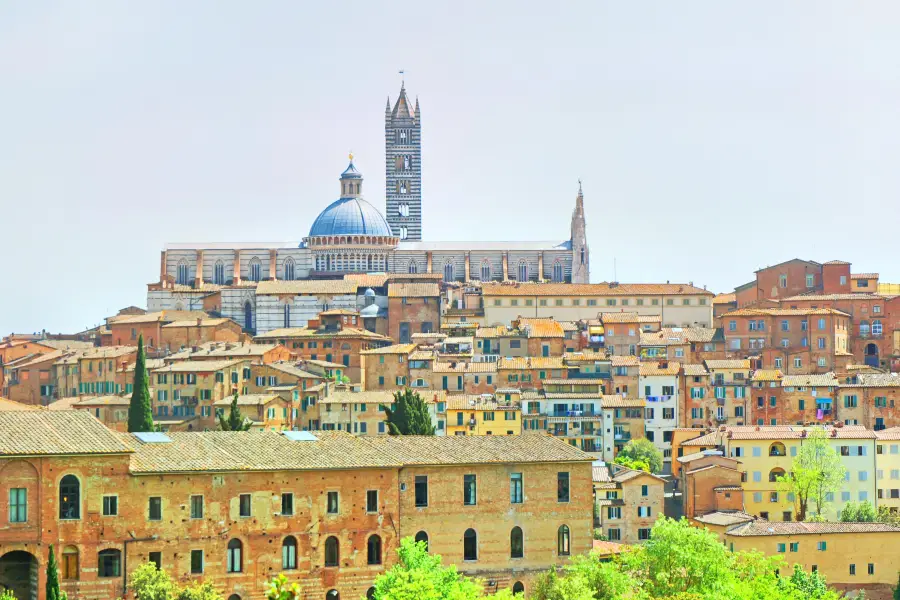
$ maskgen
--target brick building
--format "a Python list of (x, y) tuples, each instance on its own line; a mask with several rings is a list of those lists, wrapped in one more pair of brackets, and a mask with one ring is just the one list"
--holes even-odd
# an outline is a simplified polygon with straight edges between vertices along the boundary
[(650, 539), (650, 532), (655, 521), (664, 511), (664, 479), (643, 471), (624, 468), (614, 463), (593, 466), (595, 502), (595, 527), (601, 529), (609, 541), (636, 544)]
[(388, 336), (396, 342), (401, 344), (410, 342), (412, 333), (429, 333), (440, 331), (440, 288), (437, 283), (422, 282), (418, 283), (389, 283), (388, 288)]

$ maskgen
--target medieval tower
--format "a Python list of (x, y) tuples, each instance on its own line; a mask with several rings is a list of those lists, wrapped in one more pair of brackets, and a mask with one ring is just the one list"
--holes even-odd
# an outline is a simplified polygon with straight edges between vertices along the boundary
[(571, 238), (572, 254), (571, 283), (590, 283), (589, 268), (589, 252), (586, 239), (586, 228), (583, 197), (580, 179), (579, 182), (579, 188), (577, 196), (575, 209), (572, 216), (571, 227)]
[(421, 124), (419, 104), (417, 99), (413, 110), (405, 90), (405, 84), (402, 84), (399, 96), (392, 110), (388, 97), (385, 114), (386, 174), (386, 217), (394, 235), (402, 240), (421, 241), (422, 236), (421, 183)]

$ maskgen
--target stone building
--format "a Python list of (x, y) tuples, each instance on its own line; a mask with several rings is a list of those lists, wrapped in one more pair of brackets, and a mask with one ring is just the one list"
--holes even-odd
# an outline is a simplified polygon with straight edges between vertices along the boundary
[(0, 574), (19, 599), (37, 599), (44, 585), (50, 543), (59, 558), (61, 587), (69, 596), (89, 600), (107, 600), (125, 595), (128, 578), (138, 566), (151, 560), (180, 581), (207, 580), (229, 600), (263, 600), (267, 581), (282, 573), (301, 586), (303, 598), (359, 598), (365, 596), (375, 577), (396, 564), (399, 539), (411, 535), (467, 574), (483, 577), (489, 593), (514, 587), (528, 591), (534, 576), (589, 551), (592, 545), (591, 512), (592, 500), (591, 457), (549, 436), (354, 436), (342, 433), (272, 432), (192, 432), (161, 434), (117, 434), (107, 429), (86, 411), (0, 411)]

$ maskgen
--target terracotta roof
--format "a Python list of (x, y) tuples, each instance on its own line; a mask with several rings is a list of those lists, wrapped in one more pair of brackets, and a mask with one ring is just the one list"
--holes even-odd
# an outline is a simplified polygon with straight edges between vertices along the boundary
[[(154, 359), (146, 358), (145, 361), (145, 367), (148, 371), (152, 371), (154, 369), (159, 368), (165, 365), (164, 359)], [(133, 373), (136, 367), (136, 362), (127, 364), (125, 371), (128, 372)], [(116, 369), (121, 372), (121, 368)]]
[[(276, 394), (247, 394), (238, 396), (238, 406), (260, 406), (265, 405), (273, 401), (282, 398)], [(228, 396), (213, 403), (216, 406), (230, 406), (234, 396)]]
[(815, 309), (809, 308), (800, 308), (796, 309), (782, 308), (769, 308), (765, 309), (751, 308), (743, 308), (723, 314), (722, 318), (738, 316), (794, 316), (817, 315), (833, 315), (850, 317), (848, 314), (835, 309), (825, 308), (819, 308)]
[(390, 354), (409, 354), (416, 350), (417, 346), (414, 344), (396, 344), (379, 348), (361, 351), (360, 354), (365, 355)]
[(718, 445), (719, 436), (717, 432), (711, 432), (692, 439), (681, 442), (681, 446), (703, 446), (714, 447)]
[(207, 282), (203, 282), (199, 287), (195, 286), (180, 284), (175, 283), (172, 287), (172, 291), (176, 293), (212, 293), (219, 292), (224, 286)]
[(89, 454), (118, 454), (130, 452), (132, 448), (128, 445), (115, 433), (109, 429), (87, 411), (81, 410), (69, 410), (65, 411), (8, 411), (0, 412), (0, 456), (80, 455)]
[(891, 441), (900, 440), (900, 427), (894, 427), (874, 432), (877, 440), (884, 440)]
[(858, 279), (879, 279), (879, 273), (855, 273), (850, 276), (851, 280)]
[(95, 406), (130, 406), (130, 396), (110, 395), (103, 395), (105, 396), (83, 397), (79, 398), (78, 401), (73, 403), (72, 406), (82, 407)]
[(603, 383), (601, 380), (588, 378), (544, 378), (543, 383), (547, 385), (559, 385), (574, 386), (580, 388), (590, 388), (594, 390), (599, 390)]
[(782, 380), (783, 374), (780, 370), (774, 369), (760, 369), (754, 371), (751, 376), (751, 380), (756, 381), (776, 382)]
[(503, 370), (542, 369), (560, 369), (565, 367), (563, 357), (501, 357), (497, 364), (498, 370)]
[(603, 395), (601, 402), (602, 409), (619, 408), (637, 408), (646, 406), (646, 400), (641, 398), (626, 398), (619, 395)]
[(607, 350), (602, 348), (594, 349), (589, 349), (588, 348), (575, 352), (566, 352), (562, 355), (567, 362), (588, 362), (609, 360), (610, 356)]
[(185, 320), (180, 320), (169, 323), (162, 326), (164, 328), (200, 327), (216, 327), (230, 322), (237, 324), (235, 321), (227, 318), (201, 318), (203, 319)]
[(839, 382), (833, 373), (815, 375), (785, 375), (782, 379), (782, 387), (832, 387), (837, 386)]
[(358, 285), (355, 281), (341, 280), (278, 280), (274, 281), (261, 281), (257, 287), (257, 295), (278, 294), (303, 295), (331, 294), (340, 295), (356, 295)]
[(359, 316), (359, 311), (340, 308), (336, 309), (332, 309), (320, 312), (318, 316)]
[[(380, 390), (357, 392), (346, 390), (334, 391), (326, 397), (319, 400), (319, 404), (379, 404), (391, 405), (394, 401), (394, 397), (393, 392)], [(430, 399), (432, 394), (421, 391), (420, 395), (427, 403)]]
[(152, 371), (154, 373), (174, 373), (179, 372), (183, 373), (190, 372), (210, 372), (217, 371), (242, 364), (243, 360), (226, 360), (206, 361), (186, 360), (184, 361), (174, 362)]
[(641, 332), (639, 344), (642, 346), (656, 346), (685, 345), (687, 341), (684, 330), (680, 328), (664, 328), (656, 332)]
[(56, 350), (42, 354), (29, 355), (29, 360), (9, 362), (6, 366), (7, 368), (26, 369), (49, 361), (54, 363), (67, 354), (67, 352), (60, 350)]
[(852, 263), (848, 262), (839, 260), (832, 260), (824, 263), (822, 264), (829, 265), (849, 265)]
[(132, 354), (136, 354), (137, 350), (137, 346), (111, 346), (107, 347), (99, 347), (84, 351), (79, 354), (79, 360), (105, 359), (116, 358)]
[[(746, 426), (726, 427), (726, 433), (731, 440), (761, 440), (784, 439), (800, 439), (804, 437), (804, 432), (813, 429), (813, 427), (789, 426), (760, 426), (756, 427)], [(822, 426), (827, 436), (832, 439), (875, 439), (875, 433), (860, 426), (845, 425), (841, 427)]]
[(482, 295), (487, 296), (625, 296), (662, 295), (696, 295), (715, 296), (712, 292), (686, 284), (612, 284), (608, 283), (590, 284), (536, 283), (517, 283), (489, 284), (485, 283), (482, 288)]
[(576, 332), (581, 330), (576, 321), (557, 321), (560, 325), (564, 332)]
[(602, 556), (617, 554), (624, 552), (630, 548), (628, 545), (614, 542), (598, 540), (593, 540), (593, 545), (592, 549), (593, 553)]
[(39, 406), (25, 404), (4, 398), (0, 396), (0, 412), (11, 411), (25, 411), (40, 410)]
[(605, 465), (596, 465), (592, 467), (592, 478), (593, 482), (602, 483), (607, 483), (612, 481), (610, 476), (608, 467)]
[(62, 340), (44, 339), (34, 343), (59, 350), (73, 351), (78, 350), (86, 350), (94, 348), (95, 344), (89, 341), (67, 340)]
[(637, 366), (640, 364), (638, 356), (614, 355), (610, 357), (611, 362), (611, 366), (615, 367), (620, 366)]
[(900, 387), (900, 374), (896, 373), (860, 373), (855, 375), (856, 383), (840, 384), (840, 387)]
[(552, 319), (542, 318), (519, 318), (519, 326), (525, 329), (529, 337), (544, 338), (561, 338), (565, 337), (565, 332), (560, 323)]
[(723, 293), (715, 296), (712, 302), (714, 305), (721, 304), (728, 304), (736, 302), (736, 293)]
[(484, 397), (477, 395), (463, 395), (455, 394), (447, 397), (447, 410), (472, 410), (476, 411), (481, 410), (493, 411), (504, 410), (512, 410), (516, 411), (520, 410), (518, 406), (511, 406), (505, 403), (498, 402), (493, 396), (489, 397)]
[(473, 335), (477, 338), (488, 339), (492, 339), (500, 337), (523, 337), (525, 336), (524, 332), (513, 330), (505, 326), (479, 326)]
[(709, 374), (704, 365), (702, 364), (683, 364), (683, 372), (685, 376), (705, 376)]
[(128, 325), (161, 322), (172, 322), (182, 320), (187, 320), (206, 319), (210, 317), (205, 311), (187, 311), (166, 310), (156, 312), (134, 315), (123, 315), (109, 318), (109, 325)]
[(497, 362), (491, 362), (450, 361), (442, 361), (434, 360), (432, 367), (432, 372), (437, 373), (496, 373), (497, 369)]
[(749, 370), (751, 366), (750, 364), (750, 360), (745, 359), (743, 360), (706, 360), (705, 363), (708, 369), (740, 369)]
[(602, 312), (600, 315), (600, 320), (603, 324), (630, 323), (661, 323), (661, 315), (640, 315), (636, 312)]
[(870, 293), (845, 293), (841, 294), (806, 294), (788, 297), (781, 299), (781, 303), (796, 301), (807, 301), (864, 300), (875, 300), (885, 298), (881, 295)]
[(809, 534), (813, 535), (847, 533), (851, 534), (874, 533), (900, 533), (900, 527), (886, 524), (873, 522), (865, 523), (837, 522), (773, 522), (753, 520), (727, 530), (726, 535), (743, 537), (785, 535), (793, 536)]
[(353, 282), (357, 287), (382, 287), (386, 284), (390, 277), (388, 274), (344, 274), (344, 280)]
[(661, 366), (665, 363), (659, 362), (640, 362), (640, 368), (639, 375), (643, 377), (650, 376), (667, 376), (678, 375), (681, 368), (681, 363), (670, 361)]
[(440, 296), (440, 287), (438, 283), (419, 282), (413, 283), (395, 283), (391, 282), (388, 287), (388, 297), (436, 297)]
[(417, 350), (409, 354), (408, 359), (411, 361), (426, 361), (435, 359), (435, 355), (433, 351), (429, 350)]
[(323, 379), (320, 375), (313, 374), (303, 369), (294, 363), (279, 361), (267, 364), (270, 368), (298, 378), (307, 379)]
[(604, 394), (597, 392), (551, 392), (545, 391), (545, 398), (550, 399), (604, 399)]
[(271, 330), (263, 334), (255, 336), (254, 340), (261, 341), (273, 341), (279, 339), (301, 338), (324, 339), (337, 339), (341, 338), (358, 339), (363, 339), (375, 341), (391, 341), (389, 337), (360, 328), (349, 327), (345, 327), (339, 330), (326, 330), (322, 328), (313, 329), (305, 327), (294, 327), (290, 328), (283, 328)]
[(620, 483), (626, 482), (639, 477), (644, 476), (651, 477), (662, 482), (666, 480), (656, 475), (654, 475), (645, 471), (625, 468), (621, 468), (616, 471), (616, 474), (612, 477), (613, 481)]
[(329, 361), (321, 360), (307, 359), (303, 359), (301, 364), (306, 365), (312, 365), (328, 369), (334, 369), (336, 368), (343, 369), (347, 368), (346, 365)]
[(74, 410), (76, 405), (82, 398), (75, 396), (58, 399), (50, 403), (46, 408), (52, 411), (63, 411)]
[(209, 342), (199, 346), (196, 352), (190, 347), (165, 357), (166, 362), (194, 359), (201, 357), (220, 358), (235, 358), (260, 357), (277, 348), (277, 344), (266, 344), (227, 342)]
[(695, 517), (694, 520), (701, 523), (720, 526), (730, 526), (756, 520), (758, 518), (741, 511), (727, 512), (729, 511), (718, 511)]
[(680, 463), (685, 464), (701, 459), (710, 457), (705, 452), (701, 451), (677, 457), (676, 460)]

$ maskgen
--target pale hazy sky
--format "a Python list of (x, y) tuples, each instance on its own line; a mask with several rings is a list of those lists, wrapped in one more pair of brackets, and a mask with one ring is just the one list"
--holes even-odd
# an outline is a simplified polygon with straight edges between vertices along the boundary
[(593, 281), (612, 280), (614, 256), (620, 282), (690, 281), (724, 292), (751, 279), (754, 269), (793, 257), (852, 260), (855, 271), (878, 271), (886, 281), (900, 281), (897, 251), (900, 181), (900, 4), (893, 2), (489, 2), (407, 3), (343, 2), (5, 2), (0, 7), (0, 185), (3, 264), (0, 331), (75, 330), (96, 324), (123, 306), (146, 304), (146, 283), (158, 280), (159, 252), (167, 241), (300, 240), (320, 210), (338, 196), (338, 178), (351, 148), (366, 179), (366, 199), (383, 209), (384, 99), (399, 92), (398, 68), (406, 69), (407, 92), (420, 98), (423, 119), (424, 235), (429, 240), (566, 239), (578, 178), (583, 178)]

